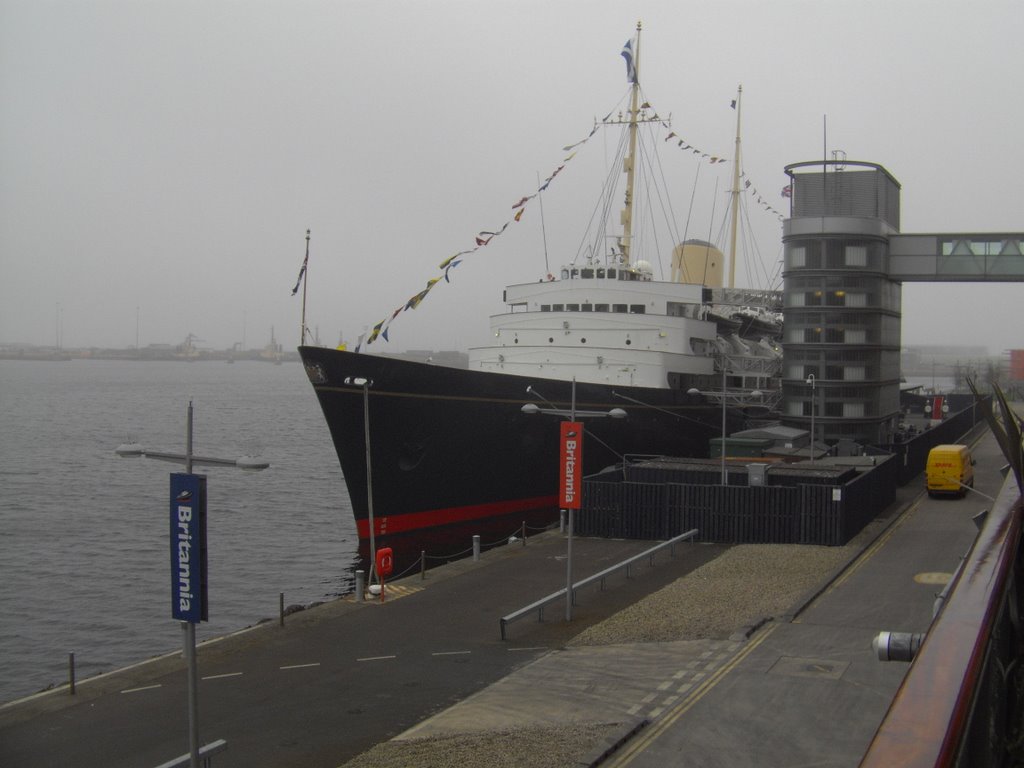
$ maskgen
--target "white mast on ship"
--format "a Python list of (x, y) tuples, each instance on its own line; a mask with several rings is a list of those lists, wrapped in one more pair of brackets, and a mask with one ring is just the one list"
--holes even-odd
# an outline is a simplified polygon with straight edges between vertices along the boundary
[(730, 255), (729, 257), (730, 267), (728, 287), (732, 290), (735, 286), (736, 250), (740, 191), (739, 187), (741, 158), (741, 143), (740, 132), (742, 85), (739, 85), (735, 104), (736, 112), (736, 129), (735, 148), (733, 168), (733, 188), (731, 194), (732, 198)]
[(621, 223), (623, 227), (623, 233), (620, 246), (624, 266), (628, 267), (630, 263), (632, 232), (633, 202), (638, 115), (640, 34), (642, 22), (638, 21), (634, 49), (632, 53), (632, 82), (631, 103), (629, 113), (629, 152), (624, 161), (624, 169), (627, 175), (627, 179), (625, 195), (625, 207), (621, 214)]

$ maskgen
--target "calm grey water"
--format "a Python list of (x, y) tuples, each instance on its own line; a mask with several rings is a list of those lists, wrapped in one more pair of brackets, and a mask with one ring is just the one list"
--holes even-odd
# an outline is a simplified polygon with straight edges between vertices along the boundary
[(194, 452), (232, 458), (257, 450), (272, 466), (259, 474), (228, 468), (195, 468), (208, 476), (209, 622), (199, 626), (199, 639), (214, 637), (278, 615), (279, 593), (284, 592), (286, 604), (305, 604), (349, 591), (358, 545), (342, 475), (314, 393), (299, 364), (86, 361), (42, 362), (0, 360), (0, 703), (67, 681), (68, 653), (74, 652), (79, 679), (180, 648), (180, 628), (170, 613), (170, 572), (168, 538), (168, 474), (184, 468), (155, 460), (118, 458), (113, 450), (130, 435), (150, 449), (184, 452), (188, 400), (194, 403)]

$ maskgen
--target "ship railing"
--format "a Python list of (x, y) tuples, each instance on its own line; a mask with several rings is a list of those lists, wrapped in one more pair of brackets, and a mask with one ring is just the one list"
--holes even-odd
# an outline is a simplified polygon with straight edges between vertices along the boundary
[[(671, 557), (675, 557), (675, 546), (685, 541), (693, 539), (699, 533), (698, 529), (693, 529), (680, 535), (660, 543), (642, 552), (581, 580), (572, 584), (571, 595), (572, 604), (576, 606), (576, 594), (578, 590), (596, 583), (600, 583), (600, 589), (604, 591), (607, 578), (623, 570), (629, 579), (631, 567), (646, 558), (653, 568), (655, 554), (668, 548)], [(499, 619), (501, 640), (507, 640), (507, 625), (537, 611), (538, 622), (543, 622), (545, 607), (566, 598), (567, 589), (563, 588), (546, 596)]]

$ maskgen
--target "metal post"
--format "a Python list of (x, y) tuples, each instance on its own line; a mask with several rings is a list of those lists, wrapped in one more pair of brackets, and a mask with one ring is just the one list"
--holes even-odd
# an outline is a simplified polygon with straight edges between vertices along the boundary
[(726, 417), (726, 376), (725, 359), (723, 355), (721, 360), (722, 370), (722, 416), (720, 458), (721, 458), (721, 485), (727, 485), (726, 459), (727, 428)]
[(559, 531), (560, 534), (565, 532), (566, 528), (566, 510), (560, 508)]
[(815, 450), (815, 422), (816, 400), (816, 379), (814, 373), (808, 375), (807, 381), (811, 386), (811, 418), (810, 441), (810, 463), (813, 463)]
[(284, 627), (284, 594), (282, 591), (279, 595), (279, 626)]
[(425, 551), (421, 551), (420, 562), (420, 570), (421, 580), (425, 580)]
[(184, 631), (187, 660), (188, 712), (189, 730), (189, 744), (190, 768), (200, 768), (199, 755), (198, 712), (198, 682), (195, 635), (195, 624), (188, 622), (182, 622)]
[(375, 560), (376, 554), (375, 541), (372, 480), (371, 457), (371, 450), (368, 394), (369, 380), (364, 380), (363, 384), (364, 404), (364, 428), (367, 482), (367, 498), (370, 539), (370, 580), (372, 584), (375, 571)]
[(522, 523), (522, 529), (521, 533), (522, 545), (524, 548), (526, 545), (526, 539), (527, 535), (526, 528), (526, 523), (524, 520)]
[(355, 600), (361, 603), (364, 599), (364, 592), (365, 588), (364, 581), (364, 572), (361, 568), (355, 571)]
[(75, 655), (73, 652), (69, 654), (69, 694), (74, 696), (76, 692), (75, 687)]
[[(181, 622), (184, 633), (185, 652), (187, 664), (188, 713), (189, 731), (188, 737), (189, 743), (190, 768), (200, 768), (199, 755), (198, 710), (198, 678), (196, 652), (195, 625), (190, 622)], [(193, 466), (193, 404), (190, 399), (187, 411), (187, 424), (185, 466), (186, 474), (192, 474)]]
[(473, 535), (472, 540), (472, 556), (474, 562), (478, 561), (480, 556), (480, 535)]
[[(572, 593), (572, 550), (573, 528), (573, 508), (568, 508), (567, 539), (566, 580), (566, 601), (565, 620), (568, 622), (572, 620), (573, 594)], [(574, 376), (572, 381), (571, 398), (570, 419), (571, 423), (576, 421), (576, 382)]]

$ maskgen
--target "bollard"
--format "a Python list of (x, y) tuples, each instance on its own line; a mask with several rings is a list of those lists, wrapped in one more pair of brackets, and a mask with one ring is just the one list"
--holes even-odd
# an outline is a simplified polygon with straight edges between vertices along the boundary
[(522, 546), (525, 547), (527, 542), (526, 541), (526, 522), (523, 520), (521, 534)]
[(420, 564), (420, 570), (421, 580), (425, 580), (425, 551), (421, 551)]
[(284, 627), (284, 594), (282, 591), (279, 595), (279, 626)]
[(355, 571), (355, 600), (361, 603), (364, 599), (364, 571), (360, 569)]
[(480, 556), (480, 535), (473, 535), (472, 540), (472, 550), (473, 554), (472, 556), (474, 562), (478, 561)]
[(75, 655), (73, 652), (69, 654), (69, 695), (75, 695)]
[(566, 520), (566, 510), (562, 509), (560, 510), (559, 531), (560, 534), (564, 534), (565, 530)]

